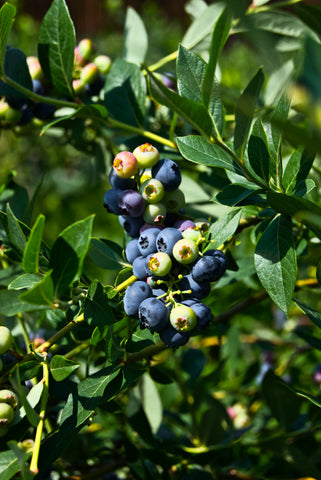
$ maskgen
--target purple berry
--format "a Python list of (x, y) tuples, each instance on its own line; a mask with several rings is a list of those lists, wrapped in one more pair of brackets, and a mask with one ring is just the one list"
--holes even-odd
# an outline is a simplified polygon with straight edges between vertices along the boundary
[(160, 332), (161, 331), (168, 326), (169, 311), (166, 307), (164, 303), (160, 300), (154, 297), (149, 297), (142, 302), (139, 307), (138, 311), (138, 315), (140, 319), (142, 327), (148, 328), (152, 331)]
[(121, 215), (126, 215), (132, 217), (139, 217), (144, 214), (145, 207), (145, 203), (141, 195), (137, 191), (128, 189), (129, 190), (124, 190), (120, 191), (119, 197), (119, 201), (118, 201)]
[(181, 181), (181, 172), (179, 167), (173, 160), (167, 159), (160, 159), (157, 164), (152, 167), (152, 177), (158, 180), (162, 183), (165, 190), (170, 191), (174, 190), (180, 185)]
[(120, 190), (112, 189), (111, 189), (107, 191), (106, 192), (104, 196), (104, 206), (110, 214), (111, 213), (112, 213), (116, 215), (120, 215), (121, 211), (120, 207), (119, 206), (119, 198)]
[(195, 228), (196, 225), (195, 224), (192, 220), (186, 219), (183, 219), (176, 221), (173, 226), (175, 228), (182, 232), (186, 230), (188, 228)]
[(145, 282), (140, 280), (136, 280), (133, 284), (129, 286), (126, 290), (123, 301), (124, 309), (125, 313), (129, 316), (137, 316), (139, 306), (141, 302), (152, 295), (151, 289), (149, 285)]

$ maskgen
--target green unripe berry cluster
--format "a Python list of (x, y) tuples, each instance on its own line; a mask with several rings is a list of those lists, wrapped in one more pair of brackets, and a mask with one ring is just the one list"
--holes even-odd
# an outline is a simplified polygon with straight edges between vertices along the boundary
[(2, 389), (0, 392), (0, 436), (4, 436), (7, 432), (14, 418), (14, 412), (17, 405), (17, 398), (14, 392), (10, 390), (6, 389)]

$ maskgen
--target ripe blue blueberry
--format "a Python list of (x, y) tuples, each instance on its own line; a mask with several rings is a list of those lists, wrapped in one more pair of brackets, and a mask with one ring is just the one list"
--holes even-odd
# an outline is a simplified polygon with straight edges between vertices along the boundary
[(160, 337), (167, 347), (176, 348), (185, 345), (188, 341), (190, 337), (190, 336), (189, 332), (180, 332), (175, 329), (170, 325), (169, 326), (160, 332)]
[(144, 230), (140, 235), (138, 242), (138, 247), (141, 255), (146, 256), (156, 252), (156, 239), (159, 234), (159, 229), (155, 228), (151, 228)]
[(44, 95), (44, 87), (41, 81), (37, 79), (33, 79), (32, 81), (33, 87), (33, 92), (39, 95)]
[(127, 287), (124, 297), (123, 301), (124, 309), (125, 313), (129, 316), (137, 316), (139, 306), (142, 302), (144, 300), (152, 295), (151, 287), (145, 282), (140, 280), (136, 280), (131, 286)]
[(145, 256), (139, 255), (139, 256), (135, 258), (132, 264), (133, 269), (133, 273), (137, 278), (141, 280), (146, 279), (149, 274), (150, 276), (149, 268), (148, 270), (147, 264), (147, 260)]
[(175, 244), (178, 240), (182, 239), (182, 234), (176, 229), (172, 227), (167, 227), (158, 234), (156, 241), (156, 246), (158, 251), (167, 253), (167, 254), (171, 256), (172, 255), (172, 251)]
[(138, 246), (138, 238), (133, 238), (133, 239), (129, 241), (127, 245), (125, 251), (125, 255), (127, 260), (131, 265), (136, 258), (140, 255), (140, 252)]
[(210, 249), (203, 253), (203, 255), (207, 256), (211, 256), (217, 259), (221, 262), (222, 266), (225, 270), (223, 271), (225, 272), (227, 265), (227, 258), (225, 254), (221, 250), (215, 249)]
[(139, 307), (138, 311), (138, 315), (141, 322), (142, 327), (148, 328), (152, 331), (160, 332), (161, 331), (168, 326), (168, 321), (169, 311), (165, 305), (162, 301), (154, 297), (149, 297), (142, 302)]
[(188, 274), (183, 277), (179, 282), (179, 286), (180, 290), (185, 291), (191, 290), (191, 293), (185, 293), (183, 294), (184, 298), (188, 298), (193, 297), (200, 299), (207, 297), (210, 292), (210, 286), (209, 282), (198, 282), (194, 280), (191, 274)]
[(120, 191), (119, 196), (119, 201), (118, 201), (121, 215), (126, 215), (132, 217), (140, 217), (144, 213), (145, 207), (145, 203), (141, 195), (137, 191), (128, 189), (129, 190), (124, 190)]
[(121, 211), (120, 207), (119, 206), (119, 195), (120, 191), (116, 189), (110, 189), (108, 190), (107, 190), (104, 196), (104, 206), (110, 214), (111, 213), (112, 213), (116, 215), (120, 215)]
[(47, 119), (52, 117), (56, 109), (57, 108), (53, 105), (42, 102), (38, 102), (40, 103), (35, 103), (34, 110), (34, 116), (39, 119), (42, 120), (47, 120)]
[(225, 273), (225, 268), (219, 260), (218, 258), (211, 256), (205, 256), (198, 259), (193, 266), (191, 272), (193, 279), (198, 282), (202, 282), (206, 281), (211, 282), (216, 281)]
[(114, 169), (111, 169), (109, 176), (109, 180), (111, 187), (116, 189), (123, 190), (129, 189), (134, 190), (136, 189), (136, 182), (134, 178), (124, 178), (120, 177), (115, 173)]
[(152, 167), (152, 176), (161, 182), (163, 186), (166, 191), (171, 191), (176, 189), (180, 185), (181, 181), (181, 172), (179, 166), (173, 160), (167, 159), (162, 159), (157, 162), (157, 164)]
[(121, 226), (127, 232), (129, 236), (134, 237), (138, 237), (140, 233), (140, 229), (144, 223), (142, 217), (132, 217), (120, 215), (118, 218)]
[(201, 302), (196, 302), (189, 306), (195, 312), (197, 320), (196, 327), (196, 329), (204, 329), (208, 326), (212, 319), (212, 314), (211, 310), (208, 305), (205, 304)]

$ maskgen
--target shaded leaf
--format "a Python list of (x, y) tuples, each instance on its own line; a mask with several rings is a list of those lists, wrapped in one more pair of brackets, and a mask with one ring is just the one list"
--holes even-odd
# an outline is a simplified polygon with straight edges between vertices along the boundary
[(78, 363), (65, 358), (61, 355), (54, 355), (50, 363), (50, 371), (54, 379), (58, 382), (62, 381), (66, 378), (79, 367)]
[(43, 277), (41, 281), (32, 286), (32, 288), (25, 292), (20, 295), (20, 299), (34, 305), (42, 305), (53, 306), (54, 302), (54, 285), (52, 277), (52, 271), (48, 271)]
[(209, 230), (211, 235), (211, 242), (215, 242), (213, 244), (214, 248), (218, 248), (220, 246), (234, 234), (239, 224), (240, 219), (242, 214), (242, 208), (233, 208), (224, 214), (219, 217), (211, 226)]
[(248, 144), (248, 159), (250, 166), (257, 176), (258, 175), (268, 186), (269, 182), (269, 166), (270, 158), (267, 136), (262, 123), (259, 118), (254, 124)]
[(7, 45), (10, 31), (11, 30), (16, 12), (16, 8), (12, 4), (6, 3), (0, 8), (0, 52), (1, 56), (0, 61), (1, 74), (3, 77), (4, 71), (4, 62)]
[[(6, 77), (9, 78), (25, 88), (31, 91), (33, 90), (32, 80), (31, 79), (28, 66), (26, 62), (26, 56), (21, 50), (14, 48), (10, 48), (5, 52), (5, 57), (4, 68)], [(11, 86), (6, 84), (4, 81), (0, 80), (0, 96), (10, 96), (23, 98), (27, 98), (25, 95)]]
[(44, 227), (45, 219), (44, 215), (39, 215), (30, 233), (23, 255), (22, 265), (25, 272), (28, 273), (37, 273), (39, 269), (39, 256)]
[(84, 315), (85, 319), (89, 324), (93, 326), (102, 325), (108, 325), (113, 324), (116, 320), (112, 310), (109, 305), (109, 301), (108, 296), (104, 291), (103, 287), (97, 280), (91, 283), (85, 302), (84, 309)]
[(299, 307), (309, 318), (317, 327), (321, 329), (321, 313), (310, 307), (302, 302), (296, 298), (294, 298), (295, 303), (299, 306)]
[(119, 270), (124, 267), (128, 265), (123, 259), (119, 250), (119, 246), (107, 240), (95, 238), (92, 238), (90, 243), (89, 252), (89, 257), (93, 260), (95, 264), (102, 268), (109, 270)]
[(20, 226), (20, 224), (15, 216), (12, 211), (9, 204), (7, 204), (7, 218), (8, 236), (10, 241), (17, 249), (21, 254), (23, 252), (26, 245), (26, 239), (24, 234)]
[(262, 284), (271, 298), (286, 315), (292, 299), (296, 280), (297, 269), (296, 264), (296, 256), (292, 238), (292, 224), (289, 217), (282, 215), (277, 215), (270, 223), (260, 238), (256, 247), (255, 256), (255, 265), (257, 274)]
[(152, 431), (155, 434), (160, 426), (162, 421), (163, 412), (162, 403), (157, 389), (153, 381), (149, 375), (145, 373), (140, 379), (137, 385), (133, 390), (136, 397), (140, 401), (145, 414), (147, 418)]

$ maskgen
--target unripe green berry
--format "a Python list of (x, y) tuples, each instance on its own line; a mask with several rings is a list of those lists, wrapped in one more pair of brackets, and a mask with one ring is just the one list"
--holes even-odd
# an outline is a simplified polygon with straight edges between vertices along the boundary
[(150, 203), (154, 204), (159, 202), (163, 199), (165, 191), (163, 186), (161, 182), (155, 179), (151, 178), (152, 179), (147, 180), (141, 185), (140, 192), (143, 198), (149, 203)]
[(15, 393), (10, 390), (6, 389), (2, 389), (1, 391), (0, 389), (0, 403), (5, 403), (9, 404), (12, 408), (16, 408), (17, 404), (17, 398), (15, 394)]
[(138, 165), (136, 157), (130, 152), (126, 151), (123, 151), (118, 153), (114, 159), (113, 164), (113, 168), (115, 172), (119, 177), (124, 178), (129, 178), (136, 174), (138, 170)]
[(4, 425), (5, 426), (11, 423), (14, 417), (14, 411), (12, 407), (6, 403), (0, 403), (0, 425)]
[(196, 242), (201, 238), (201, 234), (199, 230), (194, 228), (188, 227), (190, 228), (188, 228), (182, 232), (182, 234), (183, 238), (191, 240), (194, 242)]
[(86, 83), (90, 84), (94, 82), (98, 76), (99, 74), (99, 70), (97, 66), (93, 63), (89, 63), (82, 68), (80, 72), (80, 81), (85, 84)]
[(91, 39), (86, 38), (81, 40), (78, 44), (78, 51), (82, 58), (88, 61), (92, 58), (94, 54), (96, 49), (94, 44)]
[(199, 255), (199, 251), (197, 245), (191, 239), (182, 239), (177, 241), (173, 248), (173, 256), (179, 263), (184, 264), (189, 264), (195, 261)]
[(173, 213), (180, 211), (184, 206), (185, 204), (185, 197), (183, 191), (179, 189), (175, 189), (177, 190), (170, 191), (165, 194), (163, 202), (168, 212)]
[(21, 119), (22, 114), (21, 111), (13, 108), (9, 107), (7, 111), (6, 111), (4, 115), (5, 121), (11, 124), (13, 124), (18, 123)]
[(146, 181), (151, 179), (152, 177), (151, 169), (149, 168), (147, 169), (145, 169), (140, 177), (140, 183), (141, 185)]
[(0, 101), (0, 119), (5, 119), (6, 115), (6, 114), (10, 108), (9, 104), (8, 103), (4, 101)]
[(165, 206), (161, 203), (158, 203), (154, 204), (148, 204), (145, 209), (145, 211), (143, 217), (144, 221), (149, 224), (162, 225), (164, 221), (167, 212)]
[(154, 254), (150, 255), (147, 265), (150, 271), (153, 275), (159, 276), (163, 276), (167, 275), (170, 271), (172, 266), (172, 262), (170, 257), (167, 253), (163, 252), (157, 252)]
[(110, 58), (106, 55), (98, 55), (93, 61), (97, 66), (101, 74), (106, 75), (109, 71), (111, 67), (112, 62)]
[(190, 331), (195, 327), (197, 322), (197, 318), (195, 313), (190, 307), (181, 304), (177, 304), (171, 311), (170, 316), (170, 322), (173, 327), (180, 332), (185, 331)]
[(158, 161), (160, 156), (158, 150), (152, 145), (148, 143), (145, 143), (135, 148), (133, 152), (137, 159), (139, 167), (141, 168), (145, 168), (154, 166)]
[(0, 354), (7, 352), (12, 342), (12, 337), (11, 332), (8, 328), (4, 326), (0, 326)]

